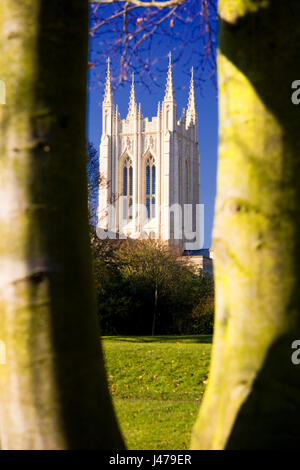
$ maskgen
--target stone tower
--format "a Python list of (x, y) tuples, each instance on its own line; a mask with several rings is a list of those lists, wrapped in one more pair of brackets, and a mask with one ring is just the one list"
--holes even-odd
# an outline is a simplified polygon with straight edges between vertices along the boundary
[(187, 239), (192, 239), (188, 234), (196, 229), (196, 206), (200, 204), (200, 159), (197, 134), (197, 113), (195, 103), (194, 78), (192, 68), (187, 112), (183, 109), (181, 119), (177, 119), (177, 108), (173, 85), (171, 54), (169, 54), (169, 63), (165, 95), (162, 104), (158, 103), (157, 114), (150, 120), (142, 116), (141, 105), (137, 106), (135, 93), (134, 74), (132, 80), (128, 112), (126, 119), (121, 119), (118, 108), (114, 106), (111, 83), (110, 64), (108, 59), (105, 93), (102, 108), (102, 119), (103, 127), (100, 148), (100, 172), (104, 182), (100, 185), (99, 196), (98, 229), (107, 231), (113, 237), (115, 233), (133, 238), (152, 237), (178, 244), (184, 250)]

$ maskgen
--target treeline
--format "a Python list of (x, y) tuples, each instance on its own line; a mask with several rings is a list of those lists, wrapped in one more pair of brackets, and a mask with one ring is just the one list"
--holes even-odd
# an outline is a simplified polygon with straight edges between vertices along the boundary
[(91, 237), (94, 274), (97, 296), (99, 318), (102, 334), (107, 335), (194, 334), (211, 334), (213, 330), (214, 304), (214, 297), (213, 280), (211, 276), (188, 265), (188, 259), (184, 261), (178, 257), (178, 252), (155, 240), (99, 240), (93, 230)]

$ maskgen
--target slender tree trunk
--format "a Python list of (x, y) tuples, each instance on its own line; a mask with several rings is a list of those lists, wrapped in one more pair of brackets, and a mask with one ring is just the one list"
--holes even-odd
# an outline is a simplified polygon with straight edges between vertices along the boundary
[(300, 370), (291, 361), (291, 341), (300, 338), (300, 203), (300, 147), (299, 126), (300, 108), (291, 103), (292, 81), (300, 78), (300, 1), (269, 0), (265, 2), (253, 0), (220, 0), (220, 50), (218, 62), (220, 105), (220, 131), (218, 188), (214, 234), (216, 297), (216, 324), (211, 369), (208, 387), (193, 434), (192, 449), (300, 448)]
[(153, 313), (152, 330), (152, 336), (156, 335), (155, 334), (156, 319), (157, 313), (157, 309), (158, 291), (157, 283), (156, 281), (154, 296), (154, 309)]
[(6, 449), (33, 449), (122, 448), (123, 444), (116, 422), (108, 391), (97, 326), (91, 276), (88, 232), (86, 179), (85, 174), (85, 117), (87, 52), (88, 2), (84, 0), (5, 0), (0, 3), (0, 70), (7, 89), (6, 105), (0, 107), (0, 337), (6, 347), (6, 365), (0, 365), (0, 418), (1, 448)]

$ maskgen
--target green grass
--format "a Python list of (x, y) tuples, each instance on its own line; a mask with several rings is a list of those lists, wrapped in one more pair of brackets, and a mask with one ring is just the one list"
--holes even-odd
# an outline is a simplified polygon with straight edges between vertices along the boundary
[(199, 409), (200, 404), (206, 384), (211, 350), (211, 336), (199, 336), (121, 337), (103, 337), (103, 343), (110, 388), (119, 422), (128, 449), (145, 450), (181, 450), (189, 448), (191, 431)]

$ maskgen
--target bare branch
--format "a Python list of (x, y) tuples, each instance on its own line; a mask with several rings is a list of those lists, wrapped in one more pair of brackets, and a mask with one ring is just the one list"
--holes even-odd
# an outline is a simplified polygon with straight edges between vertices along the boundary
[(127, 0), (129, 1), (123, 0), (89, 0), (90, 5), (91, 4), (103, 4), (122, 3), (126, 3), (134, 5), (138, 7), (142, 7), (146, 8), (149, 7), (162, 9), (160, 8), (166, 8), (176, 6), (183, 4), (186, 0), (169, 0), (163, 1), (155, 0), (151, 1), (135, 0)]
[[(216, 64), (217, 12), (216, 0), (170, 0), (166, 1), (126, 0), (97, 0), (90, 2), (91, 19), (90, 24), (90, 36), (94, 38), (91, 44), (91, 67), (99, 65), (103, 68), (107, 56), (116, 57), (120, 64), (119, 72), (113, 77), (113, 86), (115, 87), (121, 83), (129, 80), (130, 71), (136, 71), (140, 81), (146, 88), (151, 81), (151, 89), (156, 83), (157, 75), (163, 71), (160, 65), (160, 59), (166, 57), (166, 48), (173, 52), (173, 64), (180, 60), (183, 67), (187, 66), (193, 56), (195, 68), (195, 78), (199, 85), (209, 78), (215, 79)], [(102, 72), (96, 81), (103, 83), (104, 76)], [(97, 73), (93, 73), (94, 79)]]

